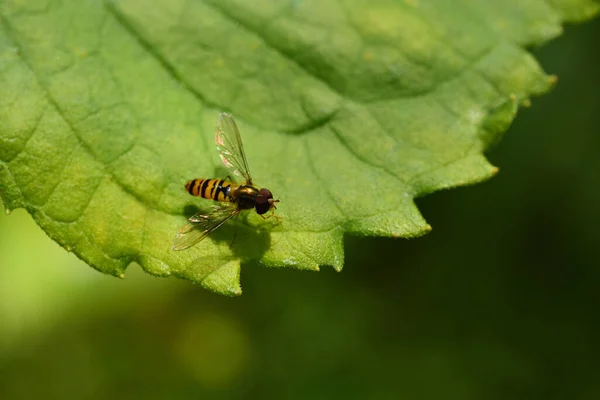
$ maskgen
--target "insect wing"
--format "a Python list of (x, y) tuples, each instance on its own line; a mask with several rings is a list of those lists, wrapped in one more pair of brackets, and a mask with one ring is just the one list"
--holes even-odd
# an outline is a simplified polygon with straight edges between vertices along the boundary
[(230, 113), (221, 113), (219, 116), (215, 137), (216, 146), (223, 164), (232, 171), (234, 175), (241, 176), (245, 179), (248, 184), (252, 184), (252, 179), (249, 170), (248, 165), (239, 131)]
[(213, 212), (209, 214), (203, 214), (199, 213), (189, 218), (188, 223), (180, 229), (173, 242), (172, 250), (178, 251), (186, 249), (200, 242), (226, 222), (230, 218), (240, 213), (240, 210), (234, 205), (227, 204), (225, 205), (216, 206)]

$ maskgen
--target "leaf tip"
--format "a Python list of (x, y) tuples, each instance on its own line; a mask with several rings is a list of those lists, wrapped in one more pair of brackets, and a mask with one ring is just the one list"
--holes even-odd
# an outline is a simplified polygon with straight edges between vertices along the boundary
[(528, 98), (526, 99), (524, 99), (521, 103), (522, 106), (526, 108), (530, 108), (532, 104), (531, 100)]
[(558, 82), (558, 76), (553, 74), (551, 75), (549, 75), (547, 79), (549, 84), (554, 85)]
[(118, 278), (122, 279), (126, 278), (125, 277), (124, 273), (120, 273), (118, 276)]
[(492, 176), (494, 176), (498, 174), (499, 170), (499, 168), (495, 166), (493, 166), (491, 170)]
[(432, 226), (430, 224), (426, 224), (424, 228), (424, 229), (426, 232), (430, 232), (432, 230)]

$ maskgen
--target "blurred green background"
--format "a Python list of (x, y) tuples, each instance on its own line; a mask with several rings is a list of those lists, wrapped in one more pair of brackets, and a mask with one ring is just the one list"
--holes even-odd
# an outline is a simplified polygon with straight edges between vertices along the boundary
[(242, 270), (243, 297), (235, 299), (220, 297), (185, 282), (149, 277), (132, 265), (123, 281), (99, 274), (49, 240), (22, 209), (0, 217), (0, 399), (209, 398), (386, 399), (600, 399), (600, 259), (600, 51), (600, 20), (567, 28), (565, 36), (534, 52), (547, 72), (559, 75), (559, 84), (551, 94), (533, 100), (533, 108), (522, 110), (512, 128), (489, 157), (501, 170), (495, 179), (477, 186), (433, 194), (417, 202), (434, 231), (427, 236), (413, 241), (347, 237), (346, 242), (346, 267), (340, 275), (325, 267), (320, 274), (247, 265)]

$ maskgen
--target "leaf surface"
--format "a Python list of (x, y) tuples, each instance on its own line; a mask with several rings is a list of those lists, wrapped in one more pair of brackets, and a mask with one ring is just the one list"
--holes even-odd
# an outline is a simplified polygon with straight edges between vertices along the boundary
[[(545, 42), (561, 33), (561, 23), (586, 19), (598, 12), (598, 2), (581, 0), (495, 1), (396, 0), (344, 1), (247, 1), (197, 0), (34, 1), (4, 0), (0, 5), (0, 190), (7, 209), (25, 207), (49, 236), (102, 272), (121, 276), (132, 261), (153, 275), (183, 277), (224, 295), (240, 294), (240, 262), (254, 259), (266, 265), (317, 270), (321, 264), (342, 269), (344, 233), (413, 238), (431, 229), (414, 205), (414, 198), (437, 190), (484, 181), (497, 171), (482, 155), (508, 128), (520, 103), (549, 89), (555, 79), (545, 74), (525, 48)], [(211, 201), (193, 198), (183, 190), (187, 179), (223, 177), (228, 173), (221, 167), (212, 138), (217, 116), (220, 111), (232, 112), (239, 126), (254, 179), (281, 200), (277, 212), (284, 220), (279, 223), (249, 213), (238, 221), (236, 245), (229, 247), (235, 228), (228, 223), (197, 246), (181, 253), (169, 250), (176, 231), (194, 211), (210, 209)]]

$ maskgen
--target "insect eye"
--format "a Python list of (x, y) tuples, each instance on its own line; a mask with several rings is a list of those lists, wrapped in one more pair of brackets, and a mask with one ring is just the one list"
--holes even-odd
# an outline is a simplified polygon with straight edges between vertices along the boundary
[(272, 199), (273, 197), (272, 193), (267, 189), (265, 188), (263, 188), (259, 190), (259, 198), (262, 197), (266, 199), (265, 201), (269, 200), (267, 199)]
[(255, 209), (258, 214), (263, 214), (269, 211), (271, 204), (269, 200), (273, 198), (272, 193), (267, 189), (263, 188), (259, 190), (259, 194), (256, 198), (255, 203)]
[(269, 211), (270, 207), (270, 205), (267, 199), (262, 198), (258, 197), (256, 201), (255, 206), (255, 211), (259, 214), (263, 214)]

